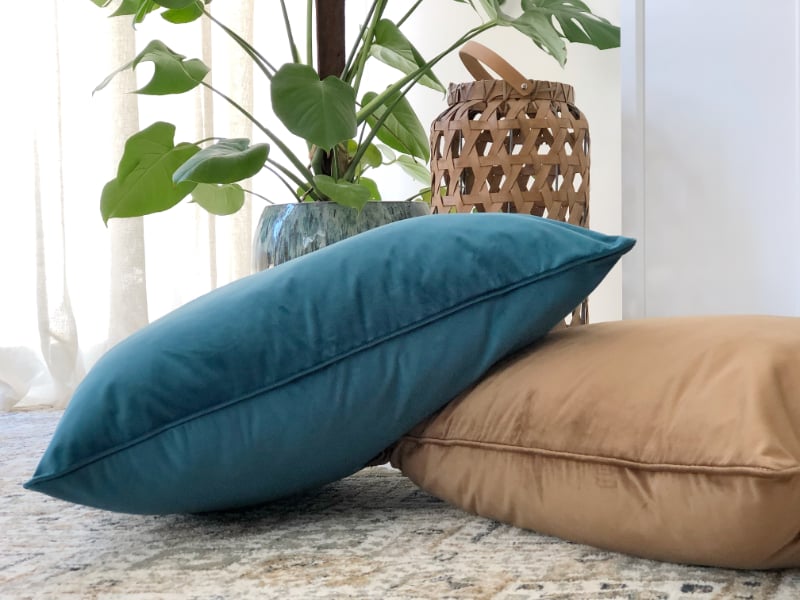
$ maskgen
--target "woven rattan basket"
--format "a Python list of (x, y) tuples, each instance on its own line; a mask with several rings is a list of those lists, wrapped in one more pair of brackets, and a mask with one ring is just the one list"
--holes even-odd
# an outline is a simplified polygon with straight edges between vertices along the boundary
[[(561, 83), (527, 79), (493, 51), (476, 42), (468, 42), (460, 51), (460, 57), (476, 81), (450, 85), (447, 109), (433, 121), (431, 132), (432, 209), (434, 213), (463, 212), (507, 212), (524, 213), (558, 220), (585, 227), (589, 227), (589, 185), (590, 151), (589, 127), (585, 116), (574, 104), (574, 91), (571, 86)], [(582, 324), (588, 322), (588, 304), (585, 302), (572, 313), (571, 323)], [(492, 79), (484, 65), (499, 75), (501, 79)]]

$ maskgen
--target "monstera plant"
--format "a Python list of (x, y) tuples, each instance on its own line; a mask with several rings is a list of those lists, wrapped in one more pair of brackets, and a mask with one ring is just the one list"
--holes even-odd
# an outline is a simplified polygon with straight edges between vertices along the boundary
[[(306, 0), (303, 22), (291, 22), (285, 0), (270, 2), (260, 10), (274, 10), (274, 17), (285, 22), (286, 44), (268, 40), (269, 53), (214, 18), (209, 0), (115, 0), (113, 16), (131, 19), (134, 25), (155, 15), (177, 24), (207, 17), (236, 42), (270, 84), (271, 106), (260, 106), (250, 114), (231, 94), (215, 88), (206, 80), (210, 68), (197, 58), (188, 58), (156, 39), (98, 86), (102, 89), (118, 72), (149, 62), (154, 66), (152, 78), (136, 93), (158, 95), (184, 93), (200, 86), (207, 87), (251, 120), (260, 140), (216, 138), (175, 143), (175, 126), (159, 120), (128, 138), (115, 177), (103, 188), (101, 204), (102, 219), (139, 216), (168, 209), (188, 197), (214, 214), (229, 214), (241, 208), (246, 193), (239, 183), (266, 169), (299, 201), (329, 201), (356, 208), (383, 197), (369, 172), (385, 164), (397, 164), (425, 180), (429, 151), (427, 133), (406, 96), (416, 84), (441, 92), (446, 91), (432, 71), (439, 61), (472, 38), (494, 27), (513, 27), (563, 65), (567, 58), (565, 41), (590, 44), (602, 49), (619, 46), (619, 28), (598, 16), (581, 0), (522, 0), (513, 15), (504, 10), (504, 0), (448, 0), (471, 6), (482, 17), (482, 23), (465, 31), (454, 31), (452, 26), (442, 27), (442, 50), (433, 57), (424, 58), (402, 30), (411, 14), (441, 0), (405, 2), (408, 8), (401, 18), (392, 21), (385, 16), (390, 0), (374, 0), (362, 15), (355, 40), (345, 40), (345, 0)], [(384, 63), (397, 70), (397, 80), (384, 89), (369, 89), (363, 73), (370, 60)], [(281, 135), (264, 125), (260, 112), (272, 112), (287, 130), (303, 140), (309, 152), (297, 155)], [(300, 31), (308, 33), (302, 53), (295, 42)], [(99, 6), (108, 6), (113, 0), (90, 0)]]

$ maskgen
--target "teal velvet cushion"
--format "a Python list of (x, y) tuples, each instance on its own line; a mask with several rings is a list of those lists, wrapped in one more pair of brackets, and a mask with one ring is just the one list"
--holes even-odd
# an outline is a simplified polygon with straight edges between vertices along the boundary
[(495, 362), (546, 333), (600, 282), (619, 257), (631, 248), (634, 240), (609, 236), (536, 217), (498, 214), (424, 216), (381, 227), (215, 290), (161, 318), (115, 346), (99, 360), (76, 391), (34, 475), (24, 487), (73, 502), (121, 512), (155, 514), (219, 510), (256, 504), (324, 484), (355, 472), (369, 460), (480, 377)]

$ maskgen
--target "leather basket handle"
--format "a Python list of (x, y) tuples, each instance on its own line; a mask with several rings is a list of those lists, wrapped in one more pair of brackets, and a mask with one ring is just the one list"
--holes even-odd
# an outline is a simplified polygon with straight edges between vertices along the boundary
[(523, 96), (529, 95), (534, 87), (531, 81), (525, 77), (499, 55), (487, 47), (475, 41), (468, 41), (459, 51), (459, 55), (464, 65), (472, 76), (477, 80), (490, 80), (495, 78), (485, 69), (484, 64), (488, 67)]

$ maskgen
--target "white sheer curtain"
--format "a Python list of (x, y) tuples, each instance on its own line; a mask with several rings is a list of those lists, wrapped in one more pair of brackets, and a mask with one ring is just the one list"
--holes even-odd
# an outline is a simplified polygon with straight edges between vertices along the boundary
[[(108, 74), (153, 38), (161, 38), (177, 52), (202, 59), (212, 66), (213, 77), (250, 110), (255, 101), (252, 69), (223, 36), (212, 31), (208, 22), (174, 26), (153, 15), (134, 32), (128, 18), (108, 19), (108, 14), (88, 0), (68, 3), (48, 0), (35, 3), (14, 3), (0, 23), (0, 54), (3, 88), (0, 116), (4, 140), (0, 146), (4, 197), (0, 203), (0, 410), (35, 405), (65, 406), (84, 373), (108, 347), (159, 316), (206, 291), (249, 273), (251, 235), (262, 201), (232, 217), (215, 218), (188, 203), (166, 213), (133, 220), (112, 220), (106, 229), (98, 212), (102, 185), (113, 176), (126, 136), (158, 119), (177, 124), (176, 141), (196, 141), (214, 135), (251, 137), (252, 131), (239, 114), (216, 102), (205, 89), (175, 97), (142, 97), (127, 93), (137, 87), (133, 74), (127, 73), (93, 96), (91, 91)], [(215, 14), (240, 33), (252, 36), (254, 0), (215, 3)]]

